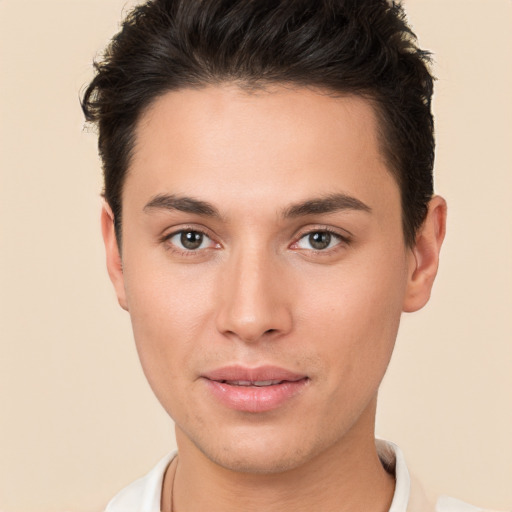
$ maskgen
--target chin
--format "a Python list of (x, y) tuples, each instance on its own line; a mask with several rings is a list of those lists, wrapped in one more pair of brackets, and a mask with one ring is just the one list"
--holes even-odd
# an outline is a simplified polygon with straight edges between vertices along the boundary
[(247, 450), (240, 452), (237, 450), (231, 450), (227, 452), (209, 454), (205, 453), (206, 456), (215, 463), (227, 470), (239, 473), (256, 474), (276, 474), (294, 470), (307, 462), (308, 458), (305, 454), (298, 452), (292, 454), (286, 453), (278, 453), (268, 450), (260, 450), (252, 452)]
[[(293, 470), (305, 464), (321, 452), (325, 447), (318, 446), (314, 439), (304, 439), (303, 433), (285, 432), (276, 432), (271, 429), (258, 429), (252, 431), (245, 429), (238, 430), (234, 432), (226, 431), (226, 434), (213, 436), (207, 439), (203, 438), (192, 441), (196, 448), (211, 461), (227, 470), (240, 473), (261, 474), (272, 474), (281, 473)], [(216, 443), (211, 443), (214, 438)]]

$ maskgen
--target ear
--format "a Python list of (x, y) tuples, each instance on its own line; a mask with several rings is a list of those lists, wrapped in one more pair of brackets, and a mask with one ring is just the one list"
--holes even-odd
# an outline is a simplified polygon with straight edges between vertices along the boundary
[(120, 305), (123, 309), (128, 310), (124, 285), (123, 266), (115, 231), (114, 218), (113, 212), (107, 202), (104, 200), (101, 215), (101, 222), (102, 232), (106, 253), (106, 260), (108, 273), (113, 284)]
[(446, 232), (446, 219), (447, 207), (446, 202), (441, 196), (434, 196), (429, 203), (427, 215), (416, 236), (414, 247), (409, 249), (409, 275), (403, 308), (404, 312), (413, 312), (422, 308), (429, 300), (432, 288), (438, 269), (440, 249)]

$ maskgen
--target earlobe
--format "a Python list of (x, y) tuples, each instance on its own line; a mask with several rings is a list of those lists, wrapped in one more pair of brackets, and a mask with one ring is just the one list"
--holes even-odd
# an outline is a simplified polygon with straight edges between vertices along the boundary
[(108, 273), (113, 284), (120, 305), (123, 309), (128, 310), (124, 285), (124, 279), (121, 255), (119, 249), (115, 232), (114, 217), (112, 210), (106, 201), (104, 201), (101, 213), (101, 224), (102, 232), (106, 253), (106, 260)]
[(447, 207), (446, 202), (441, 196), (434, 196), (429, 203), (427, 215), (416, 236), (415, 244), (410, 250), (409, 276), (403, 308), (404, 312), (412, 312), (421, 309), (429, 300), (433, 284), (438, 270), (439, 256), (446, 229), (446, 219)]

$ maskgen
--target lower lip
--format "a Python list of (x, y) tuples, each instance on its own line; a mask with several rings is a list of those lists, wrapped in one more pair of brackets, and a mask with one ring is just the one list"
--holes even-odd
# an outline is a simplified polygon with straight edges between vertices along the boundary
[(259, 413), (273, 410), (283, 405), (299, 394), (304, 388), (309, 379), (304, 378), (297, 381), (285, 381), (279, 384), (259, 387), (255, 386), (240, 386), (232, 385), (222, 382), (205, 379), (207, 386), (216, 399), (229, 408), (245, 412)]

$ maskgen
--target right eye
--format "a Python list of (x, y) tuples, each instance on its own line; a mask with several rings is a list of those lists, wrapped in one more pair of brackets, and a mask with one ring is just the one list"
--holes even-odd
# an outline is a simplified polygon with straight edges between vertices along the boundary
[(181, 230), (166, 237), (166, 240), (176, 248), (184, 252), (197, 251), (203, 249), (216, 247), (215, 242), (204, 233), (196, 230)]

